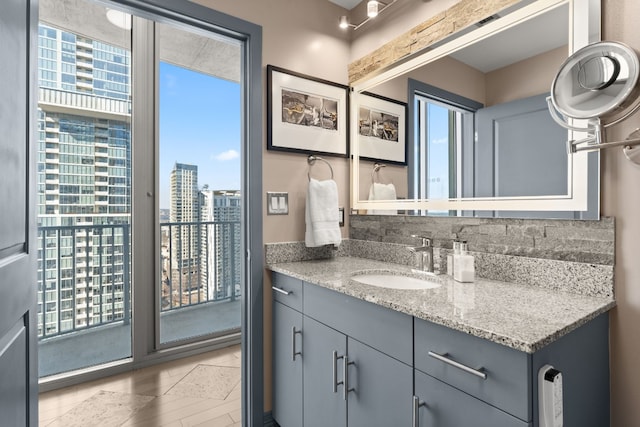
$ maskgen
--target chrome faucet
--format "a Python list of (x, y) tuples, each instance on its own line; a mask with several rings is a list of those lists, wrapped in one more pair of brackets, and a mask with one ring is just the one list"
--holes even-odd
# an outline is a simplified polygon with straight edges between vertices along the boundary
[(428, 237), (421, 236), (415, 235), (410, 236), (422, 239), (422, 243), (421, 246), (411, 246), (406, 248), (413, 253), (420, 253), (419, 262), (419, 270), (427, 272), (434, 272), (433, 259), (433, 248), (432, 239)]

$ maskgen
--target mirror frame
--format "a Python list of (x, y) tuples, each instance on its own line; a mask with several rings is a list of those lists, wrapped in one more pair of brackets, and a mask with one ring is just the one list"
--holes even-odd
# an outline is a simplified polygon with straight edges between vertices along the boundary
[[(355, 210), (436, 210), (443, 211), (448, 210), (543, 211), (588, 211), (588, 171), (588, 153), (582, 152), (572, 154), (569, 164), (567, 195), (549, 196), (498, 197), (435, 199), (410, 199), (382, 201), (359, 200), (360, 178), (359, 140), (357, 121), (361, 93), (370, 90), (375, 86), (405, 74), (501, 31), (517, 25), (521, 22), (561, 6), (569, 5), (569, 55), (591, 42), (600, 40), (600, 28), (601, 8), (599, 0), (537, 0), (483, 26), (453, 38), (445, 43), (371, 76), (352, 83), (350, 106), (351, 128), (351, 208)], [(577, 140), (586, 137), (586, 133), (571, 131), (568, 139)], [(599, 160), (593, 173), (598, 173), (597, 182), (599, 188)], [(589, 39), (593, 34), (597, 34), (597, 40)]]

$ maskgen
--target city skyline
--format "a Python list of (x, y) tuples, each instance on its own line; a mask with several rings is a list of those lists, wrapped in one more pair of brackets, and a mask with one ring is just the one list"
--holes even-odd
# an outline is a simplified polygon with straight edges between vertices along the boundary
[[(240, 142), (240, 100), (240, 85), (235, 82), (226, 81), (161, 61), (159, 86), (160, 96), (160, 154), (159, 167), (160, 193), (159, 208), (169, 209), (169, 181), (171, 170), (175, 163), (198, 165), (200, 189), (206, 185), (211, 189), (239, 190), (241, 186)], [(215, 118), (216, 128), (210, 128)]]
[[(129, 320), (131, 291), (130, 261), (132, 172), (131, 97), (131, 51), (41, 23), (39, 30), (38, 211), (38, 336), (49, 337), (111, 322)], [(240, 274), (240, 189), (239, 90), (238, 85), (164, 63), (160, 79), (165, 81), (161, 110), (164, 120), (161, 133), (161, 158), (168, 161), (168, 166), (191, 170), (193, 181), (187, 175), (172, 181), (189, 187), (182, 197), (184, 204), (182, 214), (169, 220), (191, 223), (186, 230), (176, 225), (171, 245), (162, 249), (176, 280), (163, 281), (163, 295), (170, 296), (169, 309), (210, 301), (237, 297)], [(172, 192), (171, 175), (166, 171), (159, 175), (164, 195)], [(208, 200), (208, 211), (200, 211), (201, 201)], [(170, 197), (165, 196), (161, 206), (169, 207)], [(214, 118), (223, 124), (210, 129)], [(200, 170), (203, 181), (196, 179)]]

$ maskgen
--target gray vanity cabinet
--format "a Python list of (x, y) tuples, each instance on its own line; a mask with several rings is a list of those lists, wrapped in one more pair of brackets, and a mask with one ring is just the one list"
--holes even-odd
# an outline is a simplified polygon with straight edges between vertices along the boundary
[[(283, 427), (327, 427), (410, 426), (413, 390), (412, 317), (333, 291), (306, 282), (298, 293), (304, 297), (301, 311), (302, 325), (300, 334), (292, 334), (297, 317), (289, 312), (298, 313), (280, 302), (288, 296), (281, 292), (274, 293), (274, 391), (273, 418)], [(294, 335), (300, 343), (301, 376), (292, 362)], [(287, 285), (286, 276), (274, 273), (274, 286)], [(294, 397), (299, 381), (303, 390)], [(295, 406), (301, 399), (300, 415)], [(301, 415), (303, 422), (295, 422)]]
[[(298, 425), (306, 427), (324, 427), (328, 426), (343, 427), (347, 424), (347, 402), (344, 397), (343, 374), (343, 358), (347, 351), (347, 336), (327, 326), (308, 317), (304, 317), (304, 325), (303, 346), (305, 350), (305, 356), (303, 369), (304, 383), (303, 393), (304, 397), (303, 409), (304, 423)], [(333, 351), (337, 352), (335, 361), (333, 361)], [(275, 396), (276, 401), (281, 396)]]
[(282, 427), (289, 427), (302, 426), (302, 403), (303, 382), (302, 355), (296, 353), (301, 353), (302, 344), (300, 340), (295, 339), (299, 334), (293, 331), (302, 331), (302, 314), (279, 302), (275, 302), (273, 308), (273, 375), (279, 379), (274, 382), (274, 394), (279, 398), (274, 400), (273, 415)]
[(483, 427), (527, 427), (531, 425), (520, 420), (455, 388), (417, 370), (415, 370), (415, 391), (418, 407), (417, 418), (414, 427), (460, 427), (464, 426)]
[(322, 287), (274, 273), (274, 318), (274, 400), (273, 417), (283, 427), (384, 427), (395, 426), (452, 427), (540, 427), (538, 408), (538, 383), (545, 380), (540, 371), (550, 365), (561, 373), (561, 394), (553, 393), (548, 396), (562, 397), (564, 427), (604, 427), (609, 425), (609, 392), (608, 313), (604, 313), (532, 353), (523, 352)]
[(348, 350), (349, 360), (355, 364), (348, 368), (349, 379), (348, 384), (350, 389), (348, 401), (348, 427), (397, 426), (411, 426), (413, 368), (390, 357), (368, 346), (350, 338), (348, 342)]
[(411, 402), (413, 389), (412, 348), (412, 317), (321, 287), (304, 283), (303, 318), (305, 359), (303, 365), (304, 391), (304, 427), (335, 426), (361, 427), (409, 425), (411, 421)]
[(304, 330), (303, 346), (306, 351), (303, 366), (304, 390), (304, 401), (303, 410), (305, 427), (340, 427), (405, 426), (409, 426), (411, 421), (411, 407), (413, 372), (411, 367), (390, 357), (305, 315), (303, 322)]
[(609, 425), (609, 393), (608, 314), (605, 313), (533, 353), (526, 353), (439, 325), (415, 318), (414, 330), (415, 340), (415, 397), (425, 404), (419, 407), (419, 426), (449, 427), (471, 425), (479, 427), (540, 427), (538, 394), (539, 372), (549, 364), (561, 373), (561, 390), (564, 427), (604, 427)]
[(279, 275), (276, 281), (275, 276), (273, 285), (284, 292), (274, 291), (273, 318), (273, 376), (278, 379), (273, 383), (273, 392), (278, 398), (274, 400), (272, 412), (273, 416), (282, 427), (297, 427), (302, 426), (303, 410), (303, 378), (302, 339), (303, 317), (301, 312), (302, 306), (302, 281), (285, 276)]

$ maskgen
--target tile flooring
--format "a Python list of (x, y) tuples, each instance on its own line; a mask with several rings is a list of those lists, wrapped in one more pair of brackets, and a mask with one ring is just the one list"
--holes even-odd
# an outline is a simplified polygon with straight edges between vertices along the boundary
[(216, 427), (241, 426), (241, 392), (240, 345), (231, 347), (175, 361), (41, 394), (39, 400), (40, 426), (55, 427), (170, 427), (199, 426)]

